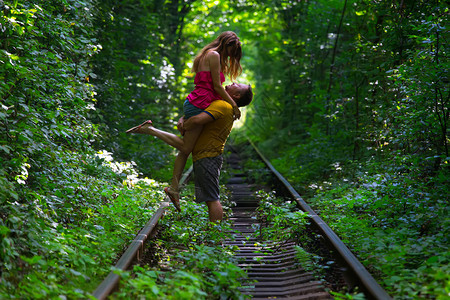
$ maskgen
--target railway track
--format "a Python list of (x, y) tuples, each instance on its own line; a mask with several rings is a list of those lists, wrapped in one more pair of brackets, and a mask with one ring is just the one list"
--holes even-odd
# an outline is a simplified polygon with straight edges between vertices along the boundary
[[(263, 240), (255, 234), (255, 228), (261, 225), (255, 217), (255, 211), (258, 206), (258, 199), (254, 194), (244, 175), (240, 170), (242, 163), (238, 154), (233, 152), (227, 161), (233, 175), (229, 180), (227, 186), (231, 193), (231, 200), (237, 204), (232, 210), (231, 218), (233, 231), (232, 238), (225, 240), (222, 244), (239, 249), (234, 253), (238, 260), (238, 266), (246, 270), (249, 279), (243, 285), (241, 292), (250, 296), (254, 299), (332, 299), (326, 287), (334, 284), (317, 280), (311, 272), (306, 270), (297, 263), (295, 256), (295, 241), (286, 241), (281, 245), (269, 240)], [(364, 293), (368, 299), (375, 299), (386, 300), (391, 298), (378, 284), (351, 252), (321, 218), (309, 207), (292, 187), (252, 143), (256, 152), (264, 162), (284, 191), (296, 202), (299, 209), (308, 213), (311, 221), (311, 230), (317, 233), (325, 242), (327, 249), (332, 252), (334, 257), (339, 263), (342, 278), (334, 279), (346, 282), (349, 289), (357, 288)], [(169, 204), (167, 197), (152, 218), (136, 237), (115, 266), (116, 269), (127, 270), (134, 262), (139, 260), (142, 254), (146, 240), (155, 234), (157, 224)], [(106, 299), (117, 287), (121, 277), (111, 272), (92, 294), (98, 299)], [(190, 169), (181, 181), (184, 182), (189, 178)]]
[(224, 243), (229, 246), (234, 246), (239, 249), (235, 254), (239, 260), (238, 266), (246, 270), (248, 277), (248, 287), (241, 290), (244, 294), (251, 295), (253, 299), (283, 298), (296, 299), (333, 299), (325, 289), (321, 282), (317, 280), (311, 272), (307, 271), (297, 264), (295, 245), (294, 241), (287, 241), (280, 245), (276, 242), (255, 237), (255, 228), (261, 226), (255, 217), (256, 209), (259, 205), (258, 198), (254, 195), (245, 179), (244, 174), (239, 172), (241, 168), (241, 161), (238, 154), (234, 153), (228, 158), (228, 163), (232, 170), (235, 170), (234, 175), (228, 182), (227, 186), (231, 191), (232, 196), (231, 200), (236, 203), (231, 217), (234, 233), (231, 239)]

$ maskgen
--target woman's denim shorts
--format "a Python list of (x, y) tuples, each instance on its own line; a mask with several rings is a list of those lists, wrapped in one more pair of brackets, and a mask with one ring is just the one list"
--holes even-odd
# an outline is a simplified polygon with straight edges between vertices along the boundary
[(197, 107), (190, 103), (188, 99), (185, 100), (183, 108), (184, 112), (184, 118), (187, 119), (191, 117), (199, 114), (204, 111), (204, 110)]

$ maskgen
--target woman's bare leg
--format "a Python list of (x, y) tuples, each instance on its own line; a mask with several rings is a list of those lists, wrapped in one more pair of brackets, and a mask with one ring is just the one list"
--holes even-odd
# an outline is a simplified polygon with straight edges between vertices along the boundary
[(143, 124), (132, 128), (126, 131), (129, 133), (135, 133), (151, 135), (156, 137), (160, 139), (169, 145), (174, 147), (184, 153), (188, 156), (192, 151), (199, 136), (204, 126), (198, 126), (195, 128), (185, 132), (185, 134), (183, 138), (171, 133), (158, 129), (153, 126), (149, 124), (143, 123)]
[(200, 134), (204, 126), (198, 126), (191, 130), (185, 132), (183, 140), (184, 143), (182, 149), (179, 153), (175, 161), (174, 165), (172, 181), (170, 189), (175, 192), (179, 192), (179, 183), (183, 171), (190, 153), (191, 153)]
[(176, 192), (174, 193), (179, 193), (179, 184), (181, 177), (183, 171), (187, 161), (189, 155), (186, 155), (184, 152), (180, 151), (177, 156), (175, 160), (173, 172), (173, 175), (170, 187), (170, 190)]
[(176, 135), (162, 130), (160, 130), (149, 124), (145, 123), (127, 130), (127, 133), (134, 133), (151, 135), (156, 137), (160, 139), (171, 146), (172, 146), (181, 151), (185, 150), (184, 145), (185, 144), (183, 139)]
[(198, 138), (204, 126), (197, 126), (196, 128), (186, 131), (183, 139), (174, 134), (155, 128), (150, 123), (145, 122), (140, 125), (127, 130), (127, 133), (135, 133), (152, 135), (160, 139), (166, 143), (174, 147), (180, 151), (174, 163), (173, 175), (171, 185), (167, 191), (174, 199), (179, 199), (179, 182), (188, 158), (193, 149)]

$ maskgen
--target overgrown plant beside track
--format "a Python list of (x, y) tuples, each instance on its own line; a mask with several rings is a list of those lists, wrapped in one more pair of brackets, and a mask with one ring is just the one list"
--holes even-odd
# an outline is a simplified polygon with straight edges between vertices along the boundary
[[(64, 0), (0, 1), (0, 240), (0, 298), (36, 299), (41, 298), (85, 298), (105, 275), (123, 248), (151, 215), (154, 209), (164, 197), (158, 182), (149, 180), (131, 185), (123, 184), (128, 175), (136, 179), (136, 171), (126, 163), (117, 163), (110, 157), (108, 162), (98, 156), (92, 146), (105, 132), (100, 133), (97, 125), (87, 119), (96, 114), (97, 92), (115, 85), (114, 81), (103, 78), (94, 84), (96, 77), (92, 59), (103, 49), (97, 38), (100, 33), (94, 23), (98, 19), (114, 22), (114, 18), (106, 8), (111, 3), (87, 0)], [(108, 63), (119, 61), (117, 57), (108, 57)], [(156, 150), (151, 153), (156, 156), (162, 150)]]
[[(164, 197), (161, 185), (153, 180), (138, 180), (136, 171), (129, 164), (119, 163), (96, 156), (74, 154), (70, 156), (60, 155), (59, 167), (47, 173), (41, 190), (30, 192), (37, 200), (28, 205), (12, 202), (7, 207), (4, 203), (2, 209), (9, 209), (6, 219), (1, 220), (1, 274), (0, 298), (9, 299), (52, 299), (60, 297), (75, 298), (88, 298), (90, 294), (106, 275), (124, 248), (152, 215)], [(84, 167), (76, 167), (75, 161), (84, 160)]]
[[(445, 167), (432, 176), (426, 176), (426, 172), (422, 173), (404, 160), (387, 165), (375, 160), (365, 165), (356, 163), (332, 165), (334, 171), (327, 174), (327, 180), (321, 181), (313, 180), (303, 172), (301, 166), (294, 170), (287, 157), (280, 157), (273, 162), (295, 186), (297, 190), (304, 191), (303, 198), (339, 236), (378, 281), (394, 298), (403, 299), (430, 298), (445, 299), (449, 292), (449, 260), (448, 244), (449, 212), (446, 182), (449, 170)], [(238, 151), (254, 158), (248, 149), (243, 148)], [(249, 166), (257, 166), (257, 171), (263, 167), (256, 162), (252, 162)], [(270, 210), (272, 205), (266, 204)], [(247, 171), (252, 172), (253, 167)]]
[[(312, 231), (310, 226), (308, 214), (298, 209), (296, 202), (292, 202), (282, 197), (277, 196), (272, 192), (268, 193), (263, 191), (258, 191), (257, 196), (260, 200), (260, 204), (256, 211), (256, 216), (262, 225), (260, 225), (256, 228), (255, 236), (262, 240), (261, 245), (261, 252), (274, 251), (273, 249), (282, 249), (284, 245), (290, 242), (295, 242), (296, 257), (296, 263), (303, 269), (312, 273), (315, 278), (323, 282), (326, 286), (330, 293), (338, 299), (365, 299), (364, 294), (360, 293), (356, 289), (349, 292), (341, 277), (341, 271), (327, 248), (322, 244), (323, 238)], [(275, 244), (267, 250), (264, 246), (267, 241)]]
[(297, 209), (295, 202), (287, 201), (274, 195), (274, 193), (267, 193), (259, 190), (256, 195), (260, 200), (257, 210), (257, 215), (262, 225), (257, 232), (260, 238), (267, 239), (276, 242), (281, 243), (294, 240), (299, 240), (308, 223), (308, 214)]
[(95, 91), (89, 80), (95, 77), (89, 64), (89, 58), (101, 49), (95, 39), (95, 30), (92, 26), (95, 10), (93, 1), (46, 1), (0, 1), (0, 239), (0, 298), (34, 299), (75, 298), (86, 298), (98, 279), (109, 271), (109, 267), (123, 247), (144, 222), (162, 196), (157, 182), (140, 183), (133, 187), (124, 186), (123, 181), (132, 170), (127, 164), (105, 162), (89, 144), (100, 136), (95, 125), (87, 120), (87, 115), (94, 109)]
[(364, 172), (362, 167), (357, 169), (362, 170), (354, 177), (349, 177), (355, 167), (350, 171), (344, 166), (339, 175), (326, 182), (314, 182), (315, 193), (307, 197), (308, 201), (321, 216), (357, 255), (361, 261), (394, 297), (403, 299), (427, 297), (441, 299), (445, 299), (450, 291), (448, 283), (450, 279), (450, 254), (448, 250), (449, 238), (449, 213), (445, 171), (432, 178), (424, 178), (421, 182), (413, 179), (414, 174), (406, 173), (392, 176), (389, 170), (376, 165), (370, 172)]
[[(205, 204), (198, 204), (193, 201), (192, 189), (181, 199), (182, 212), (178, 213), (171, 207), (171, 212), (160, 221), (160, 233), (156, 238), (148, 242), (153, 257), (153, 261), (144, 260), (130, 272), (121, 272), (121, 290), (111, 296), (115, 299), (127, 299), (141, 297), (152, 299), (242, 299), (246, 298), (238, 289), (246, 276), (244, 271), (235, 265), (235, 260), (232, 247), (222, 247), (222, 242), (225, 238), (230, 236), (230, 225), (226, 220), (219, 225), (209, 223), (208, 214)], [(226, 212), (228, 203), (225, 190), (222, 186), (221, 191), (221, 202)]]

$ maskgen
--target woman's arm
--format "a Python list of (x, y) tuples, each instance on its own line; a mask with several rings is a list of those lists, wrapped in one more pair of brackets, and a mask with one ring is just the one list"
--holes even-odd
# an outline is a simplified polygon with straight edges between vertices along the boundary
[(220, 80), (220, 56), (218, 52), (214, 51), (210, 51), (206, 57), (208, 63), (209, 63), (214, 89), (222, 98), (224, 100), (231, 104), (233, 108), (235, 119), (240, 119), (241, 113), (236, 103), (230, 96), (226, 91), (222, 84)]

